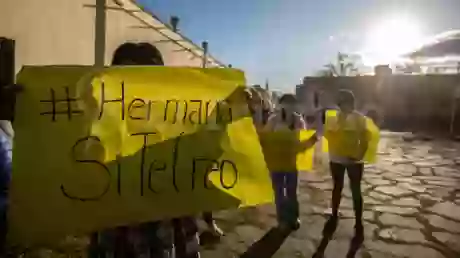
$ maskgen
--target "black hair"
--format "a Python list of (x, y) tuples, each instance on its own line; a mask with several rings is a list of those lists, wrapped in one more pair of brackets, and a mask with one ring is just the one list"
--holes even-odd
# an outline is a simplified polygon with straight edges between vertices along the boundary
[(113, 54), (112, 65), (125, 65), (129, 63), (140, 65), (164, 65), (163, 59), (161, 53), (156, 47), (149, 43), (145, 42), (141, 43), (136, 43), (128, 42), (124, 43), (117, 48)]
[(352, 91), (343, 89), (340, 89), (337, 96), (337, 99), (338, 103), (340, 101), (353, 104), (355, 103), (355, 97)]
[[(297, 101), (297, 99), (295, 95), (293, 94), (283, 94), (279, 100), (279, 104), (287, 103), (290, 104), (295, 104)], [(295, 114), (287, 114), (285, 109), (283, 107), (281, 110), (281, 118), (283, 122), (287, 121), (288, 117), (288, 115), (291, 116), (290, 123), (288, 127), (292, 130), (294, 130), (295, 126), (294, 119)]]

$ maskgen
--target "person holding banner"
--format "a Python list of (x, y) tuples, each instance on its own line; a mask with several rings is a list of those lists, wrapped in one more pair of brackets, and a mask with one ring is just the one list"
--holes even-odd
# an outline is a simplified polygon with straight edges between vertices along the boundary
[[(102, 241), (105, 246), (106, 251), (114, 253), (115, 257), (137, 257), (147, 249), (151, 257), (175, 257), (181, 257), (192, 258), (199, 257), (198, 229), (194, 217), (186, 217), (182, 218), (175, 218), (171, 220), (147, 222), (136, 226), (121, 226), (113, 230), (102, 232)], [(115, 51), (111, 65), (164, 65), (161, 54), (155, 47), (148, 43), (124, 43)], [(96, 232), (92, 237), (93, 246), (98, 238)]]
[(364, 167), (364, 158), (369, 145), (369, 139), (366, 127), (366, 117), (355, 110), (355, 98), (353, 92), (346, 90), (340, 90), (337, 97), (338, 111), (332, 110), (326, 111), (324, 134), (328, 142), (328, 148), (330, 159), (330, 168), (333, 180), (334, 186), (332, 194), (332, 215), (326, 224), (326, 229), (330, 232), (334, 232), (337, 226), (338, 220), (338, 213), (344, 181), (345, 170), (347, 172), (350, 182), (350, 186), (352, 194), (355, 217), (355, 239), (361, 242), (364, 238), (363, 231), (362, 217), (363, 211), (363, 200), (361, 190), (361, 183)]
[(6, 238), (8, 229), (7, 224), (8, 199), (9, 187), (11, 179), (12, 167), (12, 152), (14, 132), (11, 122), (14, 117), (14, 106), (16, 94), (20, 93), (23, 88), (19, 85), (9, 85), (0, 87), (0, 98), (1, 102), (0, 115), (0, 256), (6, 255)]
[(297, 102), (295, 95), (291, 94), (285, 94), (279, 99), (280, 110), (271, 115), (268, 120), (265, 130), (263, 144), (265, 159), (271, 173), (279, 226), (283, 229), (288, 230), (296, 230), (300, 228), (299, 211), (299, 205), (297, 199), (297, 183), (298, 179), (297, 156), (298, 153), (313, 146), (317, 142), (316, 134), (304, 141), (299, 140), (301, 130), (305, 130), (307, 127), (305, 122), (301, 115), (296, 112)]
[(0, 123), (0, 254), (3, 254), (6, 237), (7, 229), (7, 218), (8, 196), (9, 183), (11, 178), (11, 167), (12, 163), (11, 154), (12, 143), (11, 145), (12, 135), (12, 130), (10, 122), (6, 120), (1, 120)]

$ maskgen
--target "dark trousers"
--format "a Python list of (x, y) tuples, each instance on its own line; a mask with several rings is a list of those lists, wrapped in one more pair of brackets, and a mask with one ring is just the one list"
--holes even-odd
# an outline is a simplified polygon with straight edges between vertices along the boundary
[(298, 171), (293, 171), (291, 172), (271, 172), (272, 186), (273, 186), (278, 222), (281, 223), (292, 223), (296, 222), (299, 216), (299, 206), (297, 198)]
[(7, 213), (6, 208), (4, 209), (0, 209), (0, 256), (2, 256), (4, 254), (6, 247), (7, 226)]
[(174, 234), (175, 256), (177, 258), (200, 258), (199, 248), (198, 229), (195, 217), (183, 217), (181, 218), (173, 219), (172, 223), (173, 225)]
[(338, 209), (340, 204), (342, 191), (344, 183), (344, 175), (346, 170), (347, 172), (350, 183), (351, 193), (352, 191), (353, 206), (355, 214), (356, 222), (357, 224), (362, 222), (363, 204), (363, 200), (361, 190), (361, 183), (363, 172), (364, 166), (362, 163), (348, 164), (343, 164), (331, 162), (330, 167), (333, 180), (334, 186), (332, 194), (332, 208), (333, 216), (338, 216)]

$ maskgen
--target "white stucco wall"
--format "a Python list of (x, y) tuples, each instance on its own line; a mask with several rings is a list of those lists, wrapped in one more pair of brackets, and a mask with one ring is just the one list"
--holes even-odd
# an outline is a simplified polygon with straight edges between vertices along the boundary
[[(96, 0), (0, 0), (0, 37), (4, 37), (14, 39), (16, 44), (16, 72), (24, 65), (44, 65), (67, 64), (92, 65), (95, 61), (95, 11)], [(154, 44), (161, 52), (166, 65), (183, 66), (201, 66), (203, 60), (189, 52), (176, 50), (192, 47), (199, 56), (202, 51), (188, 41), (181, 42), (182, 46), (170, 42), (166, 43), (153, 43), (155, 41), (166, 39), (153, 29), (139, 28), (153, 25), (157, 27), (164, 26), (163, 24), (146, 13), (140, 12), (140, 8), (129, 0), (118, 0), (123, 3), (123, 9), (112, 0), (106, 0), (107, 12), (106, 28), (105, 65), (110, 64), (113, 51), (121, 44), (127, 41), (146, 41)], [(182, 39), (181, 35), (173, 33), (170, 29), (163, 30), (176, 39)], [(216, 66), (217, 60), (209, 58), (209, 66)], [(137, 12), (127, 12), (130, 10), (137, 10)]]

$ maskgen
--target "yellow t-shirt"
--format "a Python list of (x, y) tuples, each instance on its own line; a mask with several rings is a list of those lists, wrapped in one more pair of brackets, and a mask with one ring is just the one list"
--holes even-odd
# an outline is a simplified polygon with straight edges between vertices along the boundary
[(331, 161), (339, 161), (340, 163), (348, 161), (360, 162), (362, 158), (363, 148), (368, 145), (361, 141), (367, 141), (366, 130), (366, 121), (365, 117), (357, 112), (346, 114), (332, 110), (326, 114), (326, 122), (324, 134), (328, 141), (328, 145)]
[(294, 113), (291, 118), (293, 119), (288, 122), (282, 121), (280, 114), (275, 114), (271, 116), (264, 131), (259, 134), (261, 144), (268, 169), (274, 172), (289, 172), (298, 170), (298, 156), (301, 151), (300, 148), (300, 133), (306, 129), (306, 125), (305, 122), (300, 114)]

